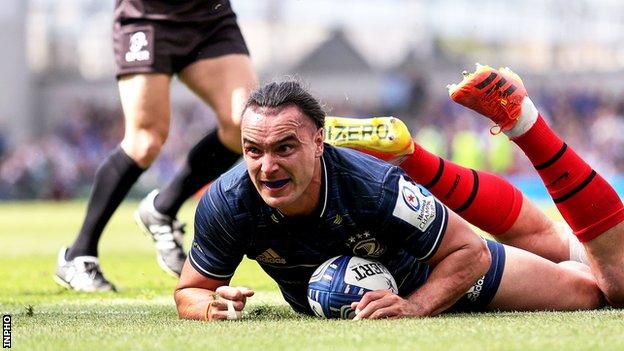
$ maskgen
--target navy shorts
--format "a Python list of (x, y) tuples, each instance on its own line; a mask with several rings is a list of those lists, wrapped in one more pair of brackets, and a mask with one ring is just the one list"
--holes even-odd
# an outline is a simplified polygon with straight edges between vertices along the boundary
[(486, 274), (477, 280), (475, 284), (471, 287), (465, 295), (461, 298), (449, 309), (445, 312), (468, 312), (485, 311), (487, 307), (492, 300), (498, 290), (504, 270), (505, 262), (505, 250), (503, 245), (494, 241), (483, 239), (487, 241), (487, 245), (491, 254), (492, 262), (490, 267)]
[(204, 22), (184, 22), (162, 21), (147, 19), (127, 19), (114, 21), (113, 42), (117, 70), (116, 74), (118, 78), (122, 75), (140, 73), (162, 73), (172, 75), (179, 72), (187, 66), (201, 59), (212, 58), (229, 54), (242, 54), (249, 55), (247, 47), (236, 20), (236, 15), (230, 11), (221, 16)]

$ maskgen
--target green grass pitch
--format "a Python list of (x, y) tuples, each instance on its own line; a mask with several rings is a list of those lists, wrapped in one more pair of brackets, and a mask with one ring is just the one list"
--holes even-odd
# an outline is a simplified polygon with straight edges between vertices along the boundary
[[(177, 320), (172, 295), (175, 280), (160, 271), (156, 263), (151, 242), (139, 232), (131, 217), (136, 203), (123, 204), (107, 228), (100, 246), (101, 261), (105, 273), (121, 290), (117, 293), (93, 294), (77, 294), (57, 286), (51, 278), (59, 248), (70, 243), (80, 223), (85, 206), (83, 202), (60, 203), (23, 203), (8, 202), (0, 204), (0, 311), (13, 316), (12, 348), (16, 350), (309, 350), (333, 349), (338, 350), (624, 350), (624, 312), (609, 309), (589, 312), (555, 313), (497, 313), (445, 315), (437, 318), (370, 321), (330, 321), (297, 315), (291, 311), (281, 297), (276, 286), (253, 261), (244, 261), (232, 283), (249, 286), (258, 294), (249, 300), (245, 320), (212, 323)], [(192, 222), (194, 204), (188, 204), (181, 213), (181, 219)]]

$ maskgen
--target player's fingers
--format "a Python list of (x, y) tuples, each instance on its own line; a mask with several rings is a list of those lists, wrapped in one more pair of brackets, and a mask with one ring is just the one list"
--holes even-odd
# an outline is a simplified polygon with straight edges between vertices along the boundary
[(228, 304), (231, 303), (233, 307), (236, 311), (241, 311), (244, 307), (246, 302), (242, 301), (237, 301), (229, 300), (224, 298), (220, 298), (212, 302), (212, 307), (218, 310), (224, 311), (228, 309)]
[(206, 318), (209, 320), (234, 320), (242, 318), (242, 308), (244, 307), (244, 303), (240, 301), (233, 301), (225, 299), (219, 299), (211, 302), (208, 308)]
[(239, 300), (242, 295), (238, 289), (234, 287), (228, 286), (219, 286), (215, 291), (220, 297), (231, 300)]
[(243, 286), (237, 286), (236, 288), (240, 291), (242, 295), (246, 297), (250, 297), (254, 295), (255, 292), (251, 289)]
[(354, 308), (353, 303), (352, 306), (357, 314), (360, 310), (365, 309), (367, 305), (373, 301), (377, 300), (389, 294), (393, 294), (391, 290), (387, 289), (386, 290), (382, 290), (370, 291), (364, 294), (362, 298), (359, 302)]
[(400, 316), (399, 310), (396, 305), (397, 304), (393, 304), (387, 307), (378, 309), (372, 313), (366, 318), (368, 319), (377, 319), (396, 318)]
[(230, 300), (240, 300), (244, 299), (244, 297), (240, 290), (235, 287), (227, 286), (222, 286), (218, 288), (214, 291), (221, 297)]
[(370, 302), (362, 309), (356, 312), (356, 316), (355, 316), (354, 320), (358, 320), (366, 318), (370, 318), (371, 315), (378, 310), (382, 309), (387, 308), (394, 305), (399, 302), (396, 297), (399, 297), (396, 295), (390, 295), (386, 294), (380, 298)]
[(231, 312), (227, 311), (215, 311), (209, 315), (209, 320), (234, 320), (241, 319), (242, 317), (242, 312), (238, 311)]

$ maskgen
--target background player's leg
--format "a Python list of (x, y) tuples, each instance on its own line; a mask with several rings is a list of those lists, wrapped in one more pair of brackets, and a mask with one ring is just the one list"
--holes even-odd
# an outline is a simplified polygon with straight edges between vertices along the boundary
[(240, 54), (232, 54), (210, 59), (204, 59), (191, 64), (179, 73), (180, 79), (209, 105), (213, 108), (216, 113), (219, 123), (217, 131), (208, 133), (190, 152), (182, 168), (176, 175), (173, 180), (164, 187), (156, 198), (154, 204), (156, 209), (161, 213), (174, 217), (185, 200), (229, 168), (239, 159), (241, 150), (240, 141), (240, 119), (242, 110), (251, 90), (257, 85), (257, 79), (248, 56)]
[(88, 255), (97, 256), (97, 245), (104, 227), (142, 171), (150, 165), (159, 153), (168, 133), (170, 113), (169, 98), (169, 87), (170, 77), (163, 74), (142, 74), (123, 77), (118, 82), (121, 101), (125, 118), (125, 135), (120, 148), (104, 162), (98, 171), (89, 202), (86, 215), (78, 237), (68, 252), (68, 259), (72, 259), (77, 256)]
[(168, 135), (170, 122), (170, 107), (169, 86), (171, 78), (168, 74), (140, 74), (121, 77), (118, 82), (121, 102), (125, 118), (125, 129), (124, 138), (121, 144), (122, 149), (142, 168), (148, 168), (158, 155)]
[[(64, 256), (59, 258), (59, 266), (71, 265), (73, 260), (78, 257), (94, 257), (98, 255), (97, 248), (102, 231), (112, 215), (145, 168), (149, 166), (158, 154), (167, 136), (169, 124), (169, 87), (170, 77), (163, 74), (140, 74), (121, 77), (118, 83), (120, 95), (125, 118), (125, 132), (121, 147), (116, 149), (101, 165), (97, 171), (86, 214), (79, 233), (75, 241)], [(62, 270), (57, 267), (57, 277), (66, 282), (70, 287), (80, 290), (80, 287), (73, 286), (65, 277)]]
[(557, 264), (526, 251), (507, 246), (505, 248), (506, 256), (503, 274), (498, 290), (488, 306), (488, 309), (531, 311), (529, 310), (568, 310), (593, 309), (601, 307), (604, 303), (603, 296), (597, 285), (595, 278), (585, 265), (575, 262), (564, 262)]

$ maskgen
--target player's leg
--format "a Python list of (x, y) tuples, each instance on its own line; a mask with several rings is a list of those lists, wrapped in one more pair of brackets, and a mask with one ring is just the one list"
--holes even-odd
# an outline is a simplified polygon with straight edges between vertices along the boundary
[[(241, 110), (251, 89), (257, 85), (257, 79), (253, 71), (246, 45), (231, 9), (221, 9), (225, 11), (214, 20), (192, 25), (176, 25), (169, 38), (177, 51), (173, 65), (181, 81), (203, 99), (216, 113), (219, 124), (217, 129), (206, 134), (190, 151), (182, 167), (168, 184), (159, 191), (155, 190), (143, 200), (135, 214), (135, 218), (144, 231), (155, 238), (160, 236), (163, 230), (181, 236), (183, 226), (176, 218), (178, 210), (187, 199), (208, 183), (232, 166), (240, 157), (240, 137), (239, 122)], [(185, 255), (166, 255), (164, 250), (159, 249), (159, 263), (164, 270), (176, 276), (180, 274), (184, 261)], [(179, 43), (179, 37), (182, 33), (190, 39)]]
[(252, 66), (247, 47), (233, 12), (227, 9), (219, 18), (198, 27), (193, 34), (203, 40), (187, 54), (187, 59), (180, 68), (178, 75), (180, 79), (184, 83), (215, 111), (218, 121), (218, 130), (209, 133), (191, 150), (183, 167), (169, 184), (163, 189), (155, 200), (155, 209), (173, 218), (186, 199), (229, 168), (239, 159), (241, 150), (240, 129), (240, 115), (251, 90), (257, 86), (258, 80)]
[(526, 250), (556, 262), (570, 260), (569, 238), (560, 227), (540, 210), (514, 186), (503, 178), (491, 173), (467, 168), (451, 162), (431, 153), (417, 145), (414, 153), (409, 155), (401, 162), (400, 167), (417, 182), (422, 184), (446, 205), (473, 225), (492, 235), (500, 242)]
[[(516, 188), (506, 180), (493, 174), (463, 167), (429, 152), (412, 140), (406, 127), (401, 121), (395, 118), (380, 117), (371, 119), (355, 119), (328, 117), (326, 121), (326, 142), (334, 145), (351, 147), (399, 165), (412, 179), (423, 185), (447, 206), (472, 224), (493, 235), (501, 242), (524, 249), (556, 262), (570, 260), (570, 247), (577, 248), (578, 242), (574, 237), (570, 246), (570, 236), (566, 235), (564, 230), (542, 212)], [(572, 259), (580, 259), (574, 255)]]
[(187, 85), (215, 110), (219, 124), (217, 130), (211, 132), (198, 142), (190, 152), (182, 168), (176, 175), (173, 180), (164, 187), (154, 202), (155, 207), (159, 212), (174, 217), (183, 202), (209, 182), (213, 180), (233, 165), (240, 158), (240, 114), (250, 92), (257, 84), (257, 79), (253, 71), (249, 57), (241, 54), (233, 54), (210, 59), (204, 59), (187, 66), (179, 75), (180, 79)]
[[(177, 212), (186, 200), (204, 186), (231, 167), (240, 158), (240, 114), (250, 92), (258, 83), (248, 55), (234, 54), (194, 62), (179, 73), (180, 79), (214, 109), (218, 118), (219, 126), (204, 137), (191, 149), (182, 167), (168, 184), (159, 191), (154, 191), (142, 201), (135, 217), (140, 226), (148, 233), (154, 236), (159, 236), (158, 230), (172, 228), (169, 232), (175, 233), (182, 231), (182, 226), (176, 219)], [(158, 262), (163, 269), (173, 275), (179, 276), (185, 257), (177, 253), (166, 255), (164, 246), (159, 252)], [(181, 235), (176, 235), (176, 240), (181, 241)]]
[[(163, 74), (137, 74), (123, 76), (118, 83), (125, 120), (125, 134), (120, 146), (103, 162), (97, 170), (85, 217), (78, 235), (71, 247), (66, 252), (60, 250), (55, 278), (58, 282), (71, 289), (90, 291), (115, 289), (102, 275), (97, 258), (97, 248), (101, 234), (113, 213), (141, 174), (151, 164), (158, 154), (167, 136), (169, 125), (169, 88), (170, 76)], [(81, 272), (79, 277), (73, 271)]]
[(577, 262), (565, 261), (557, 264), (538, 256), (520, 249), (505, 246), (505, 261), (503, 273), (496, 293), (487, 308), (493, 310), (509, 310), (522, 311), (545, 310), (582, 310), (600, 308), (604, 303), (604, 298), (588, 266)]
[(453, 100), (484, 115), (496, 123), (495, 131), (502, 131), (523, 150), (538, 172), (561, 214), (585, 247), (592, 270), (596, 276), (598, 284), (613, 305), (624, 306), (624, 228), (624, 206), (612, 187), (551, 130), (528, 97), (520, 78), (508, 69), (495, 70), (486, 66), (479, 66), (474, 74), (467, 75), (460, 84), (451, 86), (449, 91)]

